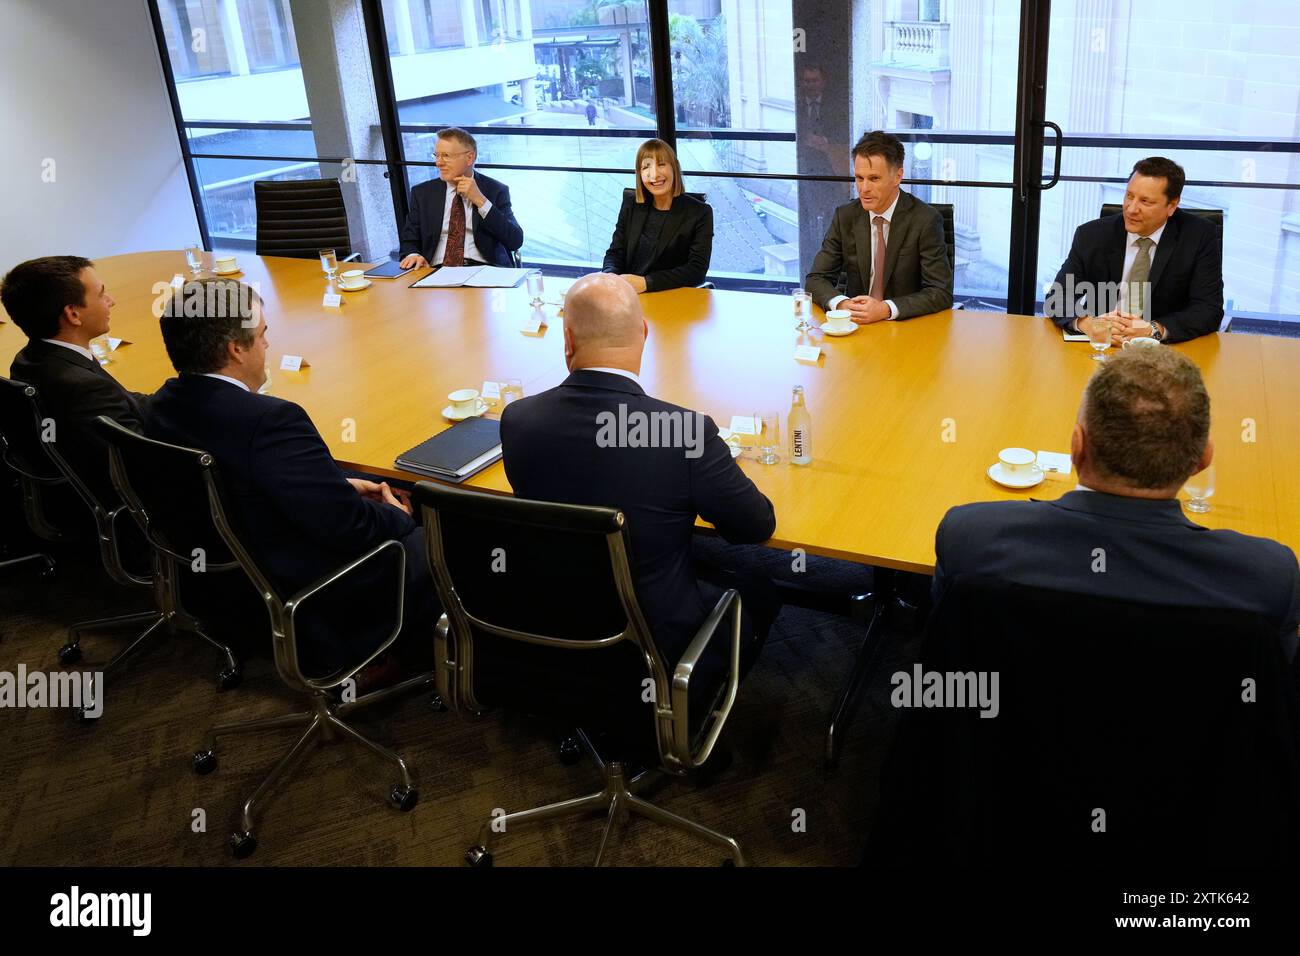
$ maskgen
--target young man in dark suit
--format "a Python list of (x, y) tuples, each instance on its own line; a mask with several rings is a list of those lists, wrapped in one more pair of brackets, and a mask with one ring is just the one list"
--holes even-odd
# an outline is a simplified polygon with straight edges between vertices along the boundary
[[(567, 293), (564, 310), (564, 345), (569, 377), (558, 387), (509, 404), (502, 415), (501, 434), (505, 471), (515, 493), (523, 498), (620, 508), (626, 516), (631, 540), (631, 561), (637, 594), (656, 642), (670, 666), (678, 660), (721, 593), (718, 586), (739, 588), (752, 639), (742, 652), (742, 669), (753, 663), (779, 606), (760, 582), (705, 570), (706, 582), (691, 557), (696, 515), (712, 523), (727, 542), (759, 544), (775, 532), (774, 507), (737, 465), (711, 418), (648, 396), (638, 380), (647, 327), (636, 293), (620, 276), (595, 273), (580, 279)], [(681, 442), (620, 442), (609, 425), (616, 422), (670, 421), (678, 423)]]
[(1071, 439), (1071, 453), (1080, 486), (1055, 501), (990, 502), (961, 505), (950, 510), (937, 530), (933, 594), (936, 605), (952, 579), (963, 572), (979, 573), (1022, 585), (1154, 604), (1241, 609), (1257, 612), (1276, 627), (1288, 658), (1295, 658), (1300, 617), (1300, 569), (1293, 551), (1277, 542), (1228, 530), (1209, 530), (1187, 519), (1176, 496), (1187, 479), (1211, 464), (1210, 401), (1199, 371), (1191, 361), (1171, 349), (1129, 349), (1113, 356), (1097, 371), (1087, 386)]
[[(1178, 209), (1185, 177), (1183, 168), (1164, 157), (1150, 157), (1136, 162), (1127, 187), (1122, 213), (1083, 223), (1076, 231), (1069, 254), (1058, 273), (1044, 311), (1057, 325), (1085, 335), (1102, 311), (1097, 306), (1106, 301), (1110, 306), (1099, 318), (1110, 323), (1112, 344), (1119, 347), (1128, 338), (1150, 336), (1172, 344), (1216, 332), (1223, 318), (1222, 240), (1220, 226)], [(1114, 295), (1102, 296), (1102, 290), (1114, 290)]]
[[(425, 554), (422, 530), (412, 517), (410, 503), (395, 496), (387, 484), (345, 477), (307, 413), (297, 404), (257, 392), (266, 381), (267, 326), (259, 296), (249, 287), (230, 279), (188, 282), (159, 321), (165, 346), (179, 377), (168, 380), (154, 397), (145, 433), (152, 438), (212, 453), (235, 525), (252, 557), (285, 598), (389, 539), (400, 540), (406, 553), (406, 599), (403, 641), (412, 661), (431, 648), (433, 627), (439, 612)], [(303, 665), (310, 672), (327, 672), (365, 656), (383, 638), (372, 621), (390, 619), (388, 568), (380, 561), (317, 603), (311, 632), (320, 636)]]
[(410, 213), (400, 233), (401, 266), (405, 268), (436, 266), (493, 265), (507, 267), (512, 265), (511, 253), (520, 250), (524, 233), (512, 213), (509, 190), (503, 183), (476, 172), (473, 167), (477, 154), (476, 141), (468, 132), (452, 126), (438, 132), (434, 154), (440, 177), (412, 187)]
[(876, 130), (863, 136), (852, 150), (858, 200), (838, 207), (804, 284), (816, 303), (825, 310), (846, 309), (856, 324), (898, 320), (952, 308), (953, 278), (941, 215), (937, 210), (900, 189), (905, 152), (899, 139)]
[(113, 507), (118, 500), (109, 476), (106, 447), (90, 426), (100, 414), (140, 432), (150, 397), (125, 390), (100, 363), (90, 350), (90, 341), (107, 333), (114, 301), (89, 260), (78, 256), (51, 256), (23, 262), (6, 274), (0, 293), (5, 310), (30, 340), (14, 358), (10, 371), (11, 378), (36, 387), (41, 410), (54, 421), (54, 445), (65, 460), (106, 506)]

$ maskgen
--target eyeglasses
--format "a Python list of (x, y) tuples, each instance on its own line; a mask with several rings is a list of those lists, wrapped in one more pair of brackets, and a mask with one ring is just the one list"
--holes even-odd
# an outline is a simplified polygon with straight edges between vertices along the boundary
[(467, 154), (470, 150), (464, 150), (454, 153), (435, 152), (434, 157), (436, 161), (440, 161), (449, 160), (455, 157)]

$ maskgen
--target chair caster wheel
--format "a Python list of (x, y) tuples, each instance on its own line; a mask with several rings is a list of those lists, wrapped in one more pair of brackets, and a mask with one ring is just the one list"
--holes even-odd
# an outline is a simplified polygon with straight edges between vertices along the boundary
[(389, 799), (395, 808), (403, 812), (408, 812), (414, 809), (418, 802), (418, 790), (414, 788), (406, 788), (402, 786), (395, 786), (390, 793)]
[(240, 670), (236, 668), (226, 668), (218, 674), (218, 689), (222, 691), (230, 690), (239, 686), (242, 681), (242, 674)]
[(233, 833), (229, 842), (231, 852), (236, 859), (246, 859), (256, 850), (257, 841), (251, 832), (246, 831)]
[(725, 858), (720, 865), (722, 867), (728, 867), (735, 868), (735, 863), (734, 859), (730, 858)]
[(488, 868), (493, 866), (493, 859), (492, 855), (486, 848), (481, 845), (473, 845), (467, 851), (465, 857), (467, 864), (474, 868)]
[(82, 652), (79, 644), (75, 644), (69, 643), (60, 648), (58, 655), (61, 664), (68, 665), (73, 665), (82, 659)]
[(196, 751), (193, 756), (193, 768), (196, 774), (201, 775), (206, 775), (214, 771), (217, 767), (217, 756), (213, 750)]
[(430, 701), (430, 706), (433, 711), (440, 713), (447, 712), (448, 708), (441, 695), (435, 694)]
[(580, 760), (582, 756), (582, 749), (576, 737), (571, 736), (563, 739), (560, 743), (558, 751), (559, 759), (563, 765), (570, 766), (577, 764)]
[(57, 564), (52, 560), (48, 560), (47, 562), (38, 573), (38, 578), (43, 581), (48, 581), (54, 578), (57, 572)]

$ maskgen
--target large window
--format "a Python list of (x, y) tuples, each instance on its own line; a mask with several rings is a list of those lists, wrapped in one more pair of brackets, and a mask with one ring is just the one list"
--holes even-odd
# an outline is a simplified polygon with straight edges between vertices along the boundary
[[(707, 194), (717, 225), (710, 277), (722, 285), (776, 291), (801, 283), (836, 206), (852, 200), (850, 146), (865, 130), (888, 129), (906, 143), (905, 188), (923, 200), (953, 207), (956, 298), (972, 303), (1033, 309), (1032, 291), (1053, 279), (1078, 225), (1119, 197), (1134, 159), (1167, 154), (1188, 169), (1184, 205), (1225, 210), (1225, 298), (1238, 313), (1295, 315), (1300, 309), (1300, 214), (1297, 192), (1300, 12), (1281, 0), (1231, 10), (1212, 0), (1161, 0), (1117, 7), (1067, 0), (1052, 5), (1044, 95), (1021, 81), (1021, 66), (1043, 49), (1021, 33), (1035, 11), (1020, 0), (395, 0), (359, 0), (328, 8), (303, 0), (154, 0), (213, 244), (251, 244), (255, 230), (251, 183), (259, 178), (349, 175), (349, 214), (360, 250), (375, 259), (392, 253), (408, 189), (430, 177), (437, 130), (455, 124), (475, 134), (482, 171), (509, 184), (525, 237), (524, 261), (573, 272), (600, 266), (639, 142), (657, 134), (674, 140), (690, 190)], [(1064, 130), (1059, 181), (1037, 194), (1028, 164), (1042, 148), (1046, 180), (1058, 155), (1055, 137), (1024, 121), (1030, 105), (1042, 102), (1043, 115)], [(366, 31), (385, 34), (378, 63)]]

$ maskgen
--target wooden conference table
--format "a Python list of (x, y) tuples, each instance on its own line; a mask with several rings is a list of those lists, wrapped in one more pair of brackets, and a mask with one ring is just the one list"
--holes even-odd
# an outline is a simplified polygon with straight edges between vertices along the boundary
[[(778, 526), (770, 545), (926, 574), (934, 569), (934, 531), (949, 506), (970, 501), (1057, 497), (1074, 487), (1076, 476), (1049, 480), (1026, 492), (1003, 489), (985, 473), (1003, 446), (1066, 452), (1082, 389), (1095, 367), (1088, 343), (1063, 343), (1057, 329), (1041, 318), (958, 311), (862, 328), (848, 337), (796, 334), (789, 296), (683, 289), (641, 297), (651, 327), (641, 376), (647, 393), (707, 413), (725, 427), (733, 416), (776, 410), (782, 417), (782, 444), (792, 386), (803, 385), (811, 413), (814, 463), (807, 467), (772, 465), (741, 459), (741, 466), (775, 505)], [(449, 391), (507, 378), (520, 379), (527, 395), (556, 385), (565, 378), (561, 322), (547, 305), (550, 325), (534, 336), (520, 331), (531, 312), (526, 290), (410, 290), (421, 271), (345, 295), (342, 309), (322, 308), (327, 284), (317, 262), (240, 254), (243, 281), (260, 284), (269, 328), (271, 393), (304, 406), (343, 466), (380, 475), (419, 479), (394, 468), (394, 457), (449, 425), (440, 413)], [(1275, 538), (1300, 552), (1300, 340), (1227, 333), (1176, 346), (1201, 366), (1212, 397), (1218, 486), (1209, 514), (1194, 517), (1201, 524)], [(164, 250), (101, 259), (95, 264), (115, 300), (111, 334), (130, 341), (113, 353), (112, 374), (129, 389), (150, 393), (172, 374), (152, 311), (155, 285), (187, 272), (182, 253)], [(0, 324), (0, 362), (6, 370), (25, 339), (13, 323)], [(509, 492), (500, 462), (466, 482), (468, 487)], [(796, 362), (793, 349), (806, 342), (823, 348), (816, 365)], [(296, 373), (278, 370), (283, 355), (302, 355), (311, 366)], [(546, 297), (555, 301), (568, 281), (549, 280)]]

